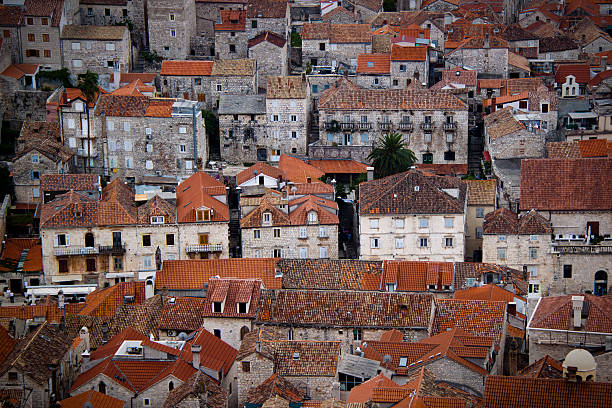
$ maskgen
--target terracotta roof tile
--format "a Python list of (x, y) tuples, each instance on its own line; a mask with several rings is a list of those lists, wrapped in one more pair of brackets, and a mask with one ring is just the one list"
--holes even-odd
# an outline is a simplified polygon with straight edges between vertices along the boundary
[(284, 19), (286, 15), (288, 3), (287, 0), (248, 0), (247, 5), (247, 18), (269, 18)]
[[(588, 86), (591, 87), (595, 87), (599, 85), (602, 81), (609, 79), (612, 75), (612, 70), (609, 69), (598, 73), (588, 82)], [(607, 57), (611, 59), (612, 61), (612, 57)], [(612, 52), (612, 50), (609, 51)]]
[(274, 32), (270, 31), (263, 31), (248, 41), (248, 47), (250, 48), (255, 46), (263, 42), (268, 42), (275, 45), (280, 48), (284, 47), (286, 43), (286, 38)]
[(0, 259), (4, 262), (0, 267), (0, 271), (17, 271), (18, 263), (25, 250), (28, 255), (30, 251), (34, 252), (38, 249), (40, 249), (40, 239), (36, 238), (7, 238), (5, 242), (4, 248)]
[(252, 354), (257, 352), (258, 342), (274, 340), (280, 340), (285, 339), (285, 336), (270, 327), (266, 327), (262, 328), (257, 328), (245, 334), (235, 360), (239, 361)]
[(269, 76), (267, 80), (267, 88), (266, 99), (304, 99), (306, 95), (305, 83), (301, 76)]
[(469, 334), (475, 336), (482, 336), (494, 338), (497, 345), (501, 344), (501, 338), (505, 321), (505, 302), (473, 300), (445, 299), (434, 299), (435, 310), (432, 325), (432, 334), (437, 334), (445, 331), (449, 328), (460, 328)]
[(561, 363), (548, 355), (546, 355), (518, 372), (517, 376), (523, 377), (534, 378), (563, 378), (563, 369)]
[[(452, 214), (463, 213), (466, 196), (467, 186), (455, 177), (445, 177), (428, 175), (418, 170), (413, 170), (401, 173), (376, 180), (362, 183), (360, 187), (360, 214)], [(443, 190), (457, 190), (457, 198)]]
[(366, 173), (368, 165), (366, 164), (352, 160), (340, 159), (309, 159), (308, 164), (317, 168), (327, 174), (361, 174)]
[(54, 161), (61, 161), (65, 163), (73, 157), (74, 153), (60, 142), (60, 128), (59, 123), (53, 122), (47, 122), (29, 121), (23, 123), (20, 134), (17, 140), (17, 150), (13, 162), (17, 160), (30, 151), (34, 150), (44, 155)]
[(212, 72), (214, 61), (202, 61), (180, 60), (164, 60), (162, 63), (160, 75), (175, 76), (208, 76), (212, 75)]
[[(445, 83), (452, 83), (463, 84), (469, 87), (477, 87), (477, 70), (467, 70), (458, 68), (456, 69), (443, 70), (442, 75), (442, 81)], [(459, 73), (459, 75), (456, 74)]]
[(396, 291), (406, 291), (411, 292), (415, 291), (422, 292), (427, 291), (429, 285), (435, 285), (437, 290), (443, 290), (443, 286), (452, 286), (453, 264), (449, 262), (433, 262), (411, 261), (386, 261), (384, 264), (382, 282), (381, 288), (385, 289), (385, 284), (392, 283), (396, 284)]
[(552, 232), (550, 221), (547, 220), (535, 210), (522, 214), (520, 217), (506, 208), (502, 208), (486, 214), (483, 229), (484, 234), (507, 234), (530, 235), (546, 235)]
[(350, 11), (341, 6), (337, 6), (337, 7), (330, 11), (322, 15), (321, 19), (324, 21), (329, 21), (333, 19), (335, 17), (339, 15), (343, 15), (348, 18), (351, 19), (350, 21), (357, 23), (358, 19), (356, 13)]
[(0, 25), (5, 26), (16, 26), (22, 24), (22, 22), (24, 11), (23, 7), (15, 6), (10, 6), (0, 5)]
[(204, 305), (204, 299), (200, 298), (182, 297), (173, 297), (166, 301), (164, 305), (161, 318), (159, 324), (159, 329), (182, 331), (188, 332), (196, 330), (202, 327), (203, 321), (202, 313)]
[(229, 222), (229, 209), (226, 203), (225, 205), (226, 189), (224, 184), (203, 172), (199, 171), (191, 176), (177, 187), (177, 199), (176, 203), (178, 220), (180, 222), (196, 222), (196, 210), (203, 208), (212, 210), (211, 221), (216, 222)]
[(427, 57), (427, 47), (423, 46), (408, 47), (398, 45), (393, 43), (391, 51), (391, 61), (426, 61)]
[(432, 174), (440, 176), (451, 176), (468, 175), (468, 168), (467, 164), (456, 164), (450, 163), (434, 164), (430, 164), (416, 163), (415, 165), (417, 169), (420, 169)]
[[(333, 195), (334, 191), (333, 186), (321, 182), (311, 183), (303, 182), (305, 183), (295, 183), (291, 188), (290, 193), (297, 195), (305, 195), (309, 194), (316, 195), (324, 195), (328, 196)], [(283, 193), (285, 192), (287, 187), (282, 188)], [(293, 189), (295, 186), (295, 192)]]
[(200, 362), (200, 366), (218, 372), (222, 371), (224, 376), (229, 372), (236, 358), (238, 351), (202, 327), (197, 333), (192, 341), (185, 346), (185, 352), (182, 357), (187, 363), (192, 363), (191, 345), (201, 345)]
[(255, 75), (256, 69), (255, 60), (251, 59), (236, 59), (232, 60), (215, 60), (212, 69), (211, 75), (218, 76), (251, 76)]
[(323, 171), (297, 158), (283, 154), (280, 158), (279, 164), (279, 168), (286, 176), (289, 181), (293, 181), (295, 183), (323, 183), (318, 179), (324, 175)]
[(151, 216), (163, 216), (166, 224), (176, 222), (175, 211), (176, 207), (168, 201), (159, 197), (156, 195), (137, 208), (138, 224), (151, 225)]
[(488, 408), (507, 408), (520, 406), (526, 408), (542, 408), (556, 406), (562, 406), (568, 408), (601, 408), (609, 406), (609, 396), (612, 391), (612, 383), (590, 382), (582, 382), (578, 383), (570, 382), (564, 379), (548, 379), (517, 377), (508, 377), (493, 375), (487, 377), (485, 384), (484, 401), (484, 406)]
[(528, 72), (531, 72), (530, 66), (528, 61), (525, 57), (509, 51), (508, 56), (508, 65), (521, 69)]
[(65, 399), (58, 402), (61, 408), (82, 408), (87, 403), (91, 404), (91, 408), (122, 408), (125, 403), (121, 400), (94, 390), (89, 390), (77, 395)]
[[(542, 298), (532, 316), (529, 328), (537, 328), (557, 330), (573, 330), (572, 309), (572, 295), (566, 295), (564, 296), (558, 296)], [(584, 303), (588, 302), (589, 306), (588, 316), (581, 330), (589, 332), (612, 333), (612, 300), (608, 298), (584, 294)]]
[(495, 179), (490, 180), (463, 180), (468, 186), (468, 205), (495, 205), (496, 201), (497, 183)]
[(335, 377), (340, 354), (340, 341), (298, 341), (276, 340), (264, 340), (261, 345), (263, 353), (274, 357), (276, 371), (280, 376), (293, 377)]
[(87, 295), (85, 307), (78, 314), (93, 316), (100, 316), (113, 317), (119, 307), (125, 303), (125, 296), (134, 296), (133, 303), (140, 304), (144, 302), (145, 298), (145, 293), (144, 282), (123, 282), (103, 289), (99, 289)]
[(562, 64), (557, 66), (557, 69), (555, 73), (555, 81), (559, 86), (566, 82), (566, 77), (572, 74), (575, 78), (575, 81), (579, 84), (586, 85), (590, 81), (591, 77), (590, 68), (588, 64)]
[(479, 287), (474, 287), (455, 291), (454, 296), (455, 299), (483, 300), (496, 301), (513, 302), (515, 297), (514, 293), (509, 291), (494, 284), (489, 284)]
[[(526, 129), (525, 127), (520, 121), (516, 120), (512, 112), (513, 108), (510, 106), (495, 111), (490, 114), (485, 116), (484, 119), (486, 131), (492, 140), (519, 132)], [(514, 97), (504, 97), (509, 98), (527, 99), (527, 94), (521, 94), (520, 96)], [(503, 97), (495, 98), (495, 103), (505, 103), (509, 101), (502, 101)]]
[(282, 274), (283, 288), (290, 289), (318, 289), (341, 290), (379, 290), (381, 286), (380, 281), (382, 273), (382, 262), (376, 261), (341, 260), (297, 260), (283, 259), (278, 262), (277, 269)]
[[(202, 316), (206, 317), (233, 318), (253, 318), (255, 317), (261, 291), (262, 281), (258, 279), (245, 279), (213, 278), (209, 280), (209, 287), (202, 306)], [(219, 313), (214, 311), (213, 306), (213, 302), (218, 302), (223, 303), (223, 309)], [(244, 314), (240, 312), (238, 303), (246, 303), (249, 307)]]
[(598, 157), (608, 157), (609, 155), (608, 146), (607, 148), (608, 141), (605, 139), (595, 139), (591, 140), (581, 140), (577, 141), (578, 146), (581, 158)]
[(362, 74), (390, 74), (390, 54), (359, 54), (357, 58), (357, 73)]
[(322, 225), (339, 225), (339, 218), (337, 214), (338, 210), (338, 205), (333, 201), (328, 200), (312, 195), (307, 195), (289, 202), (290, 207), (297, 206), (289, 213), (289, 217), (291, 225), (307, 225), (308, 223), (307, 219), (309, 214), (314, 211), (317, 215), (317, 222)]
[(162, 270), (157, 273), (155, 283), (157, 289), (167, 288), (171, 290), (203, 290), (204, 285), (208, 283), (211, 277), (218, 276), (222, 278), (255, 279), (261, 279), (266, 288), (277, 289), (282, 288), (282, 278), (275, 278), (276, 259), (270, 258), (268, 259), (229, 259), (207, 260), (177, 260), (173, 261), (167, 260), (163, 262)]
[(291, 290), (293, 291), (279, 291), (273, 299), (270, 291), (264, 291), (258, 312), (257, 321), (264, 324), (278, 324), (321, 325), (345, 327), (355, 326), (370, 327), (426, 327), (428, 323), (431, 304), (431, 295), (425, 294), (390, 293), (385, 292), (315, 291)]
[(182, 384), (170, 392), (162, 408), (173, 408), (181, 405), (180, 403), (189, 398), (205, 398), (207, 406), (211, 408), (225, 408), (227, 405), (227, 391), (209, 376), (199, 371), (193, 374)]
[(539, 50), (540, 54), (570, 50), (577, 49), (580, 47), (571, 37), (564, 35), (557, 35), (553, 37), (546, 37), (540, 39)]
[(588, 159), (549, 159), (523, 160), (521, 167), (521, 183), (520, 206), (521, 210), (528, 210), (533, 208), (546, 211), (572, 210), (574, 211), (587, 210), (587, 211), (612, 209), (612, 191), (609, 187), (612, 180), (612, 158), (590, 158)]
[(330, 41), (330, 43), (371, 43), (372, 39), (371, 24), (341, 24), (319, 23), (307, 23), (303, 25), (302, 32), (302, 39), (306, 40), (321, 39), (326, 39)]
[(100, 179), (99, 175), (87, 174), (44, 174), (41, 178), (41, 190), (44, 192), (51, 192), (75, 190), (76, 191), (94, 191), (100, 189)]
[(10, 64), (0, 75), (5, 76), (11, 77), (16, 79), (20, 79), (26, 75), (34, 75), (38, 71), (39, 65), (37, 64)]
[(101, 40), (101, 41), (108, 40), (122, 40), (128, 29), (126, 26), (122, 25), (113, 26), (73, 25), (64, 26), (60, 36), (61, 40), (68, 39)]
[(258, 162), (253, 165), (242, 171), (236, 175), (236, 184), (240, 185), (261, 174), (269, 176), (276, 179), (285, 178), (284, 173), (279, 169), (275, 167), (271, 166), (264, 162)]
[(292, 402), (299, 402), (305, 399), (305, 393), (283, 377), (278, 375), (279, 374), (275, 373), (257, 387), (251, 388), (248, 392), (247, 401), (252, 404), (262, 404), (270, 398), (277, 396)]
[(548, 156), (547, 157), (552, 159), (573, 158), (580, 158), (580, 151), (578, 147), (578, 143), (574, 142), (548, 142), (546, 144)]
[(4, 327), (0, 326), (0, 363), (4, 362), (7, 356), (12, 352), (14, 347), (17, 342), (17, 340), (12, 337)]
[(246, 24), (246, 10), (221, 10), (219, 11), (221, 22), (214, 25), (214, 31), (244, 31)]

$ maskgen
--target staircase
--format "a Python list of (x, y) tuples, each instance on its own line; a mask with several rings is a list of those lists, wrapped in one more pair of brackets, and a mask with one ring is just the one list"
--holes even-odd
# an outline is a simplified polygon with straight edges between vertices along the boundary
[(146, 62), (143, 57), (142, 54), (143, 53), (149, 52), (151, 50), (148, 48), (143, 48), (138, 54), (137, 60), (134, 62), (134, 66), (132, 72), (140, 73), (144, 72), (144, 68), (146, 64)]
[(237, 258), (242, 256), (241, 251), (241, 238), (240, 217), (239, 210), (233, 208), (230, 213), (229, 232), (230, 253), (230, 257)]
[(482, 123), (480, 125), (469, 130), (468, 135), (468, 171), (473, 174), (477, 177), (481, 174), (481, 160), (484, 147), (484, 144), (482, 128)]
[(319, 132), (319, 116), (318, 112), (313, 112), (312, 115), (310, 123), (309, 131), (308, 144), (309, 144), (318, 140), (320, 135)]

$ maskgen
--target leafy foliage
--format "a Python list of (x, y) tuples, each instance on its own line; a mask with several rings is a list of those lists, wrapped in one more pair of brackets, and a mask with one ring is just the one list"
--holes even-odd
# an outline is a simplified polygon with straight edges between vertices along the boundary
[(388, 12), (395, 12), (396, 10), (396, 0), (383, 0), (383, 11)]
[(50, 81), (61, 83), (65, 88), (72, 88), (73, 85), (70, 79), (71, 75), (70, 71), (66, 68), (61, 68), (63, 69), (50, 71), (46, 70), (39, 71), (37, 74), (37, 83), (41, 83), (40, 79), (46, 79)]
[(205, 122), (206, 130), (207, 137), (209, 141), (209, 148), (211, 153), (215, 153), (220, 154), (219, 124), (219, 121), (217, 117), (212, 111), (202, 110), (202, 115)]
[(300, 34), (292, 31), (290, 39), (291, 41), (290, 43), (292, 48), (301, 48), (302, 46), (302, 40)]
[(160, 63), (163, 59), (163, 57), (157, 54), (156, 51), (149, 52), (147, 51), (141, 51), (141, 55), (146, 62), (151, 63)]
[(87, 70), (86, 74), (78, 74), (78, 84), (77, 86), (81, 91), (87, 100), (88, 103), (93, 103), (96, 99), (99, 92), (98, 79), (98, 74)]
[(378, 140), (378, 145), (372, 150), (367, 160), (371, 162), (375, 169), (375, 175), (377, 179), (408, 170), (417, 160), (415, 154), (407, 147), (402, 139), (402, 135), (396, 132), (386, 134)]

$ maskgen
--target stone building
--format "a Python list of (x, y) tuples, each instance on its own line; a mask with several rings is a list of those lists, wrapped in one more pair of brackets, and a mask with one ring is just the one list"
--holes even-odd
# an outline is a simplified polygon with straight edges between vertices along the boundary
[(463, 180), (467, 185), (468, 204), (466, 218), (465, 257), (467, 261), (482, 262), (483, 258), (483, 226), (486, 214), (494, 211), (497, 207), (497, 180)]
[(460, 68), (473, 69), (478, 71), (479, 75), (487, 75), (488, 77), (503, 78), (507, 78), (508, 74), (508, 42), (500, 37), (486, 35), (483, 37), (474, 37), (463, 41), (454, 49), (445, 55), (445, 61), (446, 69)]
[(8, 288), (17, 295), (25, 293), (27, 288), (40, 285), (44, 280), (42, 264), (41, 248), (40, 239), (36, 238), (6, 238), (0, 259), (3, 263), (0, 267), (0, 287), (5, 293)]
[(263, 31), (270, 31), (275, 33), (286, 39), (291, 25), (291, 8), (290, 3), (286, 0), (249, 0), (247, 5), (246, 26), (247, 35), (250, 40)]
[(486, 215), (483, 227), (482, 257), (484, 262), (500, 264), (523, 271), (523, 275), (528, 277), (529, 285), (529, 297), (536, 298), (543, 294), (549, 293), (548, 289), (552, 281), (553, 268), (551, 253), (551, 226), (549, 221), (544, 218), (535, 210), (529, 211), (519, 217), (506, 208), (501, 208)]
[(544, 297), (539, 300), (527, 328), (527, 334), (529, 342), (529, 363), (534, 362), (546, 356), (561, 360), (565, 358), (566, 354), (576, 347), (594, 351), (605, 347), (612, 332), (612, 325), (609, 319), (612, 303), (609, 298), (586, 294), (570, 295)]
[(377, 89), (388, 89), (391, 85), (391, 81), (390, 54), (375, 53), (377, 54), (362, 54), (358, 55), (357, 60), (356, 76), (352, 78), (357, 86), (364, 88)]
[(339, 388), (337, 384), (339, 363), (341, 356), (340, 341), (291, 341), (277, 339), (270, 329), (255, 330), (246, 336), (236, 357), (236, 363), (238, 402), (239, 406), (244, 406), (250, 390), (260, 385), (274, 374), (281, 376), (313, 400), (326, 400), (333, 397), (339, 398)]
[(283, 154), (306, 155), (307, 153), (309, 116), (310, 112), (309, 93), (303, 77), (297, 76), (289, 76), (285, 77), (269, 76), (267, 81), (266, 104), (266, 110), (268, 121), (267, 125), (268, 139), (266, 143), (267, 153), (258, 152), (258, 160), (278, 161)]
[(248, 47), (248, 42), (249, 38), (245, 28), (246, 24), (246, 10), (221, 10), (220, 13), (221, 22), (216, 24), (214, 28), (215, 34), (215, 57), (218, 59), (239, 59), (247, 57)]
[(101, 0), (84, 0), (79, 2), (79, 15), (81, 24), (85, 25), (102, 26), (111, 26), (117, 24), (124, 24), (131, 28), (130, 31), (131, 40), (139, 50), (147, 44), (147, 35), (145, 21), (145, 2), (141, 0), (116, 0), (112, 2)]
[(360, 185), (360, 215), (359, 219), (360, 243), (360, 258), (369, 260), (380, 259), (399, 259), (429, 261), (464, 261), (467, 202), (467, 186), (457, 178), (448, 176), (436, 176), (416, 170), (412, 170), (376, 180), (365, 182)]
[(263, 31), (248, 41), (248, 58), (256, 60), (258, 64), (257, 73), (257, 82), (260, 88), (266, 89), (269, 76), (286, 76), (288, 71), (288, 43), (284, 37), (272, 31)]
[(545, 133), (537, 129), (527, 130), (524, 124), (517, 120), (513, 114), (513, 109), (511, 106), (498, 110), (484, 117), (484, 129), (485, 149), (493, 159), (508, 159), (539, 158), (544, 156), (545, 144)]
[(219, 118), (219, 132), (222, 157), (226, 162), (235, 163), (255, 162), (261, 159), (258, 155), (261, 149), (267, 153), (268, 135), (266, 131), (267, 120), (265, 95), (231, 95), (225, 94), (220, 96), (218, 112)]
[(120, 89), (110, 94), (102, 95), (95, 108), (94, 139), (93, 151), (102, 156), (103, 174), (111, 178), (118, 177), (126, 177), (130, 180), (139, 181), (145, 176), (165, 175), (178, 178), (191, 175), (208, 161), (208, 145), (204, 123), (199, 103), (191, 101), (149, 97), (145, 96), (120, 96)]
[(348, 10), (341, 6), (336, 6), (335, 8), (322, 14), (321, 19), (324, 22), (334, 24), (352, 24), (359, 23), (357, 14)]
[(206, 295), (201, 308), (204, 328), (233, 347), (239, 348), (246, 335), (251, 331), (252, 327), (251, 323), (255, 318), (262, 288), (262, 281), (257, 279), (210, 278)]
[(214, 50), (214, 43), (207, 45), (212, 45), (213, 50), (208, 50), (204, 47), (206, 38), (214, 40), (214, 25), (221, 21), (221, 10), (242, 10), (246, 9), (247, 0), (200, 0), (195, 3), (197, 16), (196, 17), (196, 38), (192, 41), (192, 45), (195, 41), (196, 55), (215, 55)]
[(255, 60), (249, 59), (237, 59), (235, 60), (196, 61), (163, 61), (161, 71), (161, 94), (166, 97), (178, 97), (205, 102), (207, 108), (216, 110), (219, 106), (219, 99), (222, 94), (239, 95), (249, 95), (257, 93), (257, 64)]
[(56, 196), (67, 193), (71, 190), (81, 193), (91, 198), (96, 199), (100, 199), (101, 187), (100, 176), (96, 174), (71, 174), (63, 173), (61, 174), (49, 174), (41, 176), (41, 194), (45, 203), (53, 200)]
[(192, 54), (191, 49), (191, 39), (195, 36), (196, 30), (196, 15), (195, 2), (192, 0), (185, 0), (181, 2), (175, 2), (167, 0), (154, 0), (146, 2), (146, 16), (148, 31), (148, 41), (151, 52), (154, 52), (166, 59), (183, 59)]
[(319, 23), (305, 23), (302, 28), (302, 63), (305, 69), (309, 64), (311, 67), (318, 66), (325, 66), (351, 68), (354, 70), (357, 66), (357, 58), (359, 54), (368, 53), (372, 53), (372, 37), (371, 26), (368, 24), (341, 24)]
[[(243, 198), (241, 226), (242, 230), (242, 252), (244, 257), (253, 258), (267, 257), (280, 258), (329, 258), (336, 259), (338, 255), (338, 207), (335, 202), (310, 195), (291, 200), (266, 196), (262, 198)], [(259, 205), (254, 206), (253, 200), (260, 200)]]
[[(375, 16), (383, 10), (382, 1), (378, 0), (357, 0), (354, 2), (349, 4), (353, 5), (355, 13), (356, 13), (360, 22), (368, 22)], [(342, 4), (349, 3), (344, 1), (343, 1)]]
[(408, 86), (413, 82), (420, 84), (428, 84), (429, 74), (429, 58), (426, 46), (405, 47), (397, 44), (393, 44), (391, 52), (391, 72), (392, 88), (404, 88)]
[(360, 88), (347, 79), (343, 79), (324, 92), (319, 101), (319, 144), (326, 146), (334, 146), (350, 152), (350, 158), (364, 163), (372, 148), (385, 133), (396, 131), (402, 133), (406, 146), (415, 153), (419, 163), (467, 163), (467, 151), (468, 113), (466, 104), (449, 92), (432, 92), (416, 85), (403, 89), (374, 90)]
[(73, 152), (60, 143), (60, 128), (58, 123), (48, 122), (24, 122), (17, 143), (16, 154), (11, 164), (11, 169), (15, 191), (16, 202), (21, 203), (36, 204), (42, 201), (41, 182), (42, 176), (46, 174), (71, 173), (74, 169)]
[(8, 55), (9, 57), (8, 63), (19, 63), (22, 58), (22, 54), (20, 38), (20, 26), (23, 25), (23, 18), (24, 10), (22, 7), (16, 6), (3, 5), (0, 9), (0, 29), (2, 32), (2, 44), (0, 44), (0, 49), (2, 55)]
[(538, 59), (544, 60), (549, 64), (536, 64), (538, 70), (535, 72), (553, 72), (552, 67), (555, 61), (578, 61), (581, 50), (580, 52), (580, 47), (571, 37), (564, 35), (556, 35), (554, 36), (541, 38), (539, 42)]
[(610, 232), (612, 228), (612, 209), (609, 185), (612, 178), (612, 158), (591, 158), (565, 159), (535, 159), (523, 160), (521, 167), (520, 188), (520, 210), (523, 212), (535, 209), (552, 224), (552, 250), (550, 255), (552, 266), (552, 277), (547, 283), (548, 287), (541, 288), (543, 294), (552, 295), (591, 292), (597, 295), (604, 295), (609, 293), (610, 282), (609, 277), (612, 270), (612, 247), (610, 243)]
[(131, 45), (130, 32), (126, 26), (83, 26), (67, 25), (62, 29), (61, 39), (62, 58), (64, 65), (68, 67), (73, 74), (77, 75), (90, 71), (99, 74), (99, 83), (109, 83), (112, 72), (119, 71), (131, 71)]

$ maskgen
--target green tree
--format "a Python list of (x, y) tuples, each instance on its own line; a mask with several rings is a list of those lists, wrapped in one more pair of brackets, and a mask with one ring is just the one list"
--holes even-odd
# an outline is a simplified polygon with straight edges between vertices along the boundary
[(90, 133), (91, 129), (89, 111), (89, 105), (95, 103), (99, 93), (98, 74), (97, 74), (88, 70), (85, 74), (78, 74), (78, 84), (77, 86), (86, 99), (87, 103), (86, 102), (87, 130), (87, 156), (84, 167), (87, 173), (90, 173), (91, 141), (91, 137)]
[(378, 140), (377, 146), (373, 149), (368, 158), (375, 169), (375, 174), (376, 178), (382, 178), (397, 173), (409, 170), (410, 168), (417, 160), (415, 154), (407, 147), (402, 139), (402, 135), (396, 132), (386, 134)]
[(219, 121), (217, 116), (211, 111), (206, 110), (202, 110), (202, 115), (204, 119), (206, 128), (206, 132), (209, 143), (209, 152), (213, 157), (218, 156), (220, 157), (220, 149), (219, 126)]

